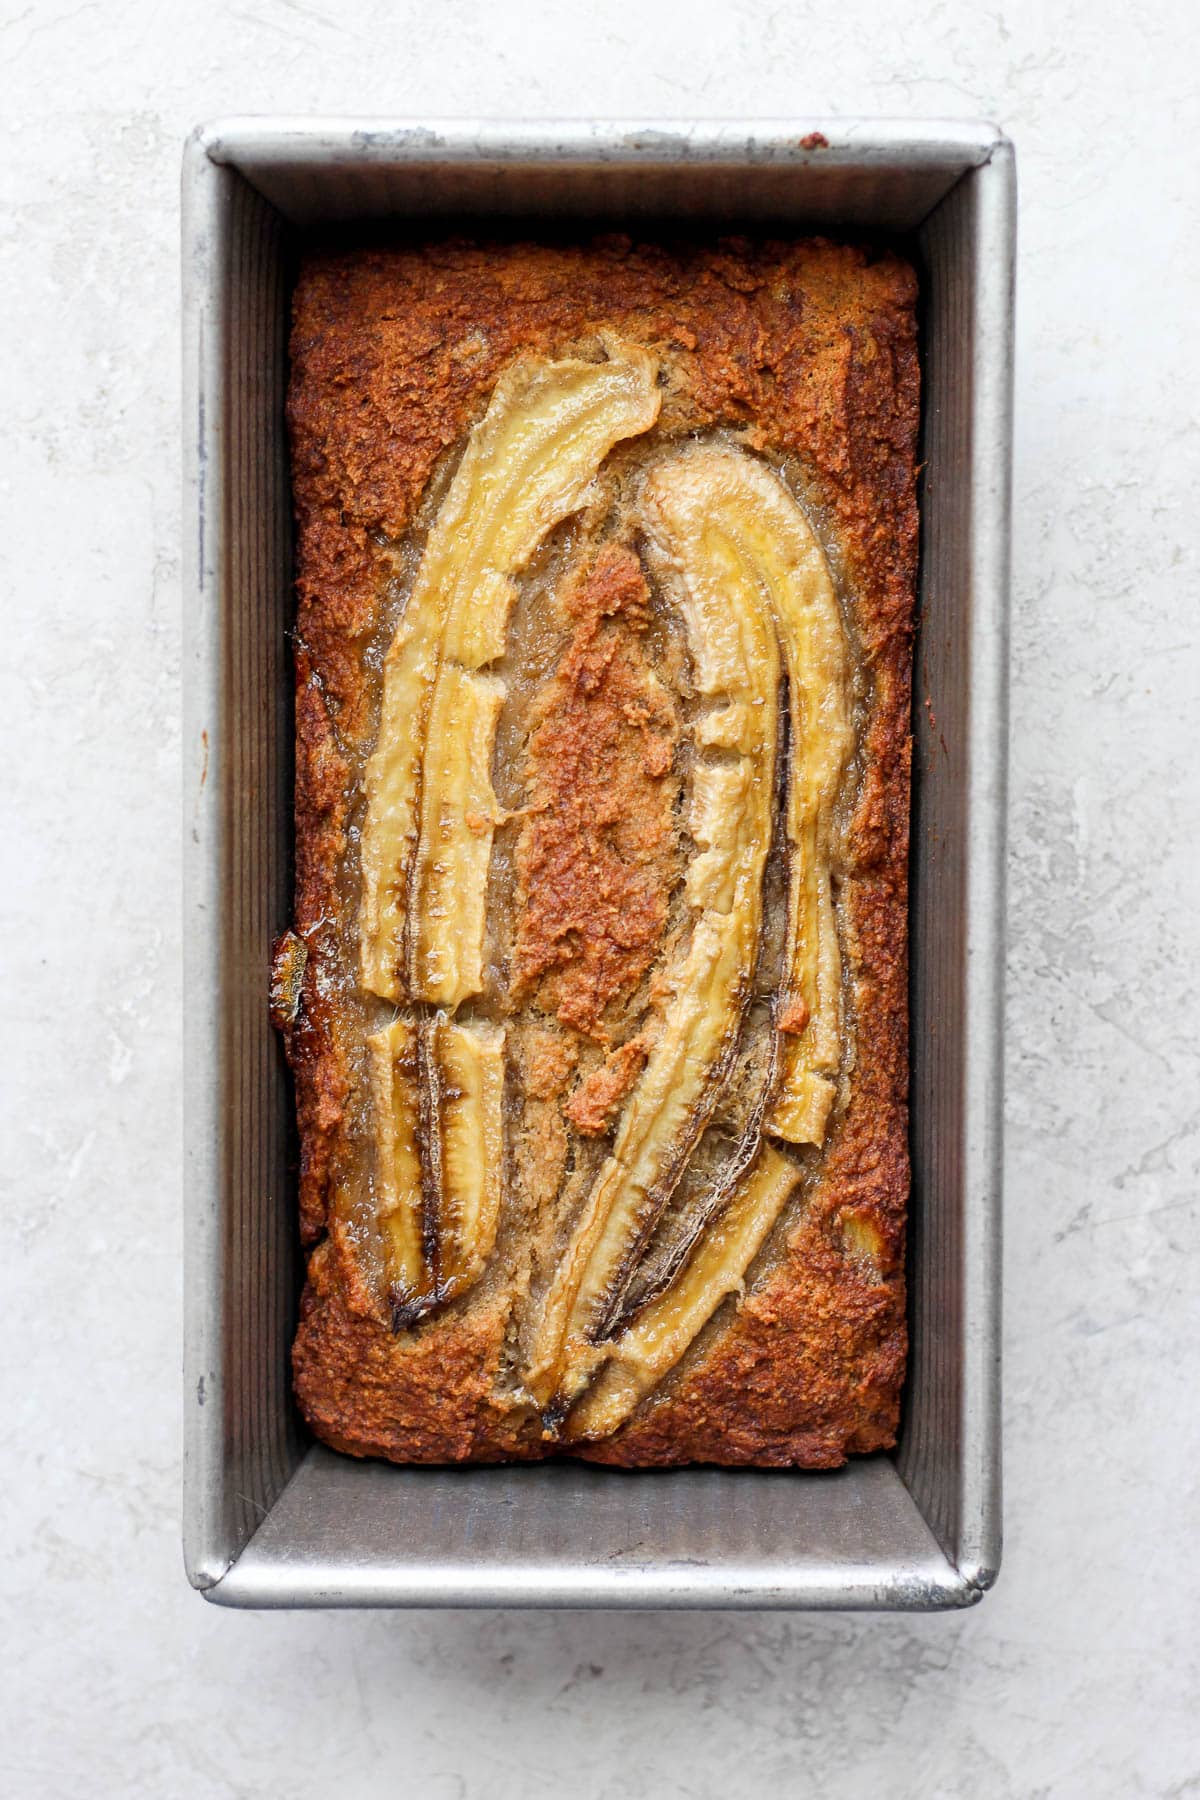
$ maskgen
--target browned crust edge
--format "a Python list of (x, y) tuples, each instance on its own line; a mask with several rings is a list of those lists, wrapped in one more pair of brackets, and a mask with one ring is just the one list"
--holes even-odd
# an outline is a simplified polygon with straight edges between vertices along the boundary
[[(502, 367), (518, 352), (552, 353), (601, 328), (656, 349), (673, 370), (671, 406), (697, 426), (733, 425), (762, 447), (798, 456), (833, 523), (854, 596), (853, 617), (871, 682), (862, 790), (848, 836), (851, 872), (842, 892), (852, 978), (855, 1068), (849, 1104), (834, 1128), (819, 1179), (776, 1264), (737, 1308), (727, 1302), (684, 1363), (612, 1438), (579, 1453), (609, 1464), (648, 1466), (693, 1462), (826, 1468), (894, 1442), (906, 1351), (903, 1256), (908, 1179), (906, 947), (911, 638), (917, 547), (915, 460), (919, 399), (914, 273), (900, 258), (818, 240), (668, 248), (608, 238), (581, 249), (459, 243), (314, 255), (303, 264), (294, 298), (289, 418), (297, 528), (295, 927), (310, 949), (299, 1016), (286, 1035), (301, 1135), (301, 1230), (312, 1251), (293, 1356), (297, 1399), (316, 1434), (339, 1450), (412, 1462), (484, 1461), (544, 1454), (534, 1426), (494, 1400), (506, 1322), (497, 1310), (451, 1311), (402, 1338), (355, 1311), (355, 1271), (336, 1230), (325, 1231), (350, 1080), (336, 1012), (321, 995), (349, 809), (347, 747), (364, 738), (369, 712), (357, 648), (374, 621), (385, 567), (377, 540), (404, 535), (439, 458), (479, 414)], [(881, 1250), (874, 1268), (844, 1244), (846, 1216), (870, 1228)]]

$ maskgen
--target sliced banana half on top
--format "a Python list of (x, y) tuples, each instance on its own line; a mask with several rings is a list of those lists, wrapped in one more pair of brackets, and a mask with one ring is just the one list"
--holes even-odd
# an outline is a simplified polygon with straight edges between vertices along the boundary
[(699, 849), (688, 871), (687, 894), (697, 913), (656, 1050), (626, 1107), (609, 1160), (593, 1188), (547, 1296), (527, 1383), (546, 1411), (548, 1431), (588, 1437), (610, 1433), (676, 1361), (742, 1278), (800, 1178), (786, 1155), (763, 1144), (664, 1292), (656, 1295), (620, 1330), (608, 1333), (614, 1298), (676, 1185), (723, 1088), (753, 980), (761, 920), (763, 870), (770, 846), (781, 661), (787, 677), (789, 744), (785, 813), (789, 874), (778, 1070), (766, 1117), (768, 1134), (798, 1144), (821, 1144), (835, 1093), (841, 1034), (841, 964), (829, 869), (833, 813), (853, 748), (849, 665), (840, 611), (824, 553), (804, 513), (779, 477), (745, 452), (719, 445), (693, 445), (653, 466), (643, 485), (641, 511), (649, 546), (681, 608), (698, 692), (715, 703), (696, 729), (697, 751), (721, 760), (700, 761), (694, 773), (690, 829)]
[(615, 443), (652, 427), (661, 406), (654, 360), (644, 352), (626, 347), (600, 364), (578, 360), (517, 363), (500, 377), (484, 417), (473, 430), (432, 529), (401, 623), (386, 656), (378, 742), (365, 770), (366, 814), (361, 835), (360, 975), (365, 989), (385, 999), (409, 998), (452, 1007), (481, 991), (487, 872), (497, 807), (489, 769), (504, 685), (477, 672), (503, 655), (516, 577), (550, 530), (585, 503), (597, 470)]
[(393, 1321), (401, 1326), (468, 1289), (482, 1274), (494, 1243), (503, 1182), (504, 1033), (481, 1023), (454, 1023), (449, 1014), (482, 990), (487, 881), (497, 809), (490, 768), (505, 685), (483, 670), (503, 655), (517, 577), (548, 532), (587, 502), (597, 470), (615, 443), (654, 425), (660, 404), (655, 360), (643, 351), (623, 345), (601, 363), (574, 359), (518, 362), (500, 377), (482, 421), (474, 428), (430, 532), (411, 594), (385, 661), (379, 731), (365, 774), (366, 811), (361, 835), (360, 980), (367, 993), (417, 1009), (370, 1036), (367, 1046), (374, 1128), (373, 1230)]

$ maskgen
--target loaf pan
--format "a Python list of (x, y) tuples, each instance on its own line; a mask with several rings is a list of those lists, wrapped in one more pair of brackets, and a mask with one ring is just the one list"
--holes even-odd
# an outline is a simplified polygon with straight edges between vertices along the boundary
[[(185, 1558), (190, 1579), (211, 1601), (240, 1607), (452, 1605), (938, 1609), (973, 1604), (994, 1580), (1000, 1551), (999, 1334), (1000, 1135), (1011, 359), (1015, 186), (1012, 145), (991, 125), (808, 119), (741, 123), (481, 124), (275, 118), (226, 120), (195, 132), (184, 157), (185, 481)], [(269, 940), (289, 920), (291, 515), (284, 429), (289, 270), (312, 230), (438, 232), (466, 218), (517, 232), (813, 230), (899, 238), (919, 262), (923, 293), (923, 522), (914, 722), (914, 820), (911, 881), (913, 1189), (909, 1254), (911, 1359), (898, 1449), (830, 1473), (693, 1470), (633, 1473), (570, 1465), (443, 1470), (354, 1462), (310, 1440), (290, 1399), (288, 1360), (300, 1282), (288, 1085), (265, 1005)]]

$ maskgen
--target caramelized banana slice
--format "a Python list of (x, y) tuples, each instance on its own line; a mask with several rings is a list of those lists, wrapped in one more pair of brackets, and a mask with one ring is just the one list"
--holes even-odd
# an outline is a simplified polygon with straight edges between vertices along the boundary
[(645, 486), (644, 517), (658, 555), (673, 569), (700, 692), (725, 697), (733, 725), (722, 746), (740, 751), (732, 760), (694, 770), (689, 828), (700, 850), (689, 871), (686, 893), (696, 915), (686, 953), (667, 977), (669, 996), (653, 1050), (625, 1108), (610, 1157), (601, 1168), (546, 1296), (526, 1383), (552, 1422), (571, 1405), (609, 1350), (597, 1341), (631, 1277), (638, 1254), (678, 1181), (727, 1081), (753, 979), (762, 915), (762, 877), (770, 842), (780, 669), (774, 631), (758, 588), (756, 572), (732, 539), (718, 534), (712, 563), (694, 553), (704, 522), (705, 495), (671, 479), (678, 462), (652, 473)]
[(453, 664), (444, 665), (436, 686), (430, 713), (424, 768), (423, 812), (428, 826), (414, 875), (410, 924), (413, 991), (425, 999), (451, 1005), (481, 989), (488, 870), (497, 811), (490, 771), (498, 717), (505, 695), (504, 684), (492, 677), (470, 674)]
[[(363, 986), (385, 999), (410, 995), (451, 1006), (481, 987), (476, 930), (486, 872), (494, 800), (472, 809), (455, 785), (469, 761), (437, 733), (463, 728), (470, 704), (456, 718), (453, 701), (438, 694), (447, 666), (474, 672), (503, 653), (515, 576), (548, 531), (583, 504), (599, 465), (617, 440), (646, 431), (657, 419), (660, 401), (653, 358), (629, 346), (614, 346), (608, 362), (527, 361), (502, 374), (484, 417), (473, 431), (431, 532), (404, 616), (386, 658), (379, 735), (364, 776), (367, 804), (361, 844), (360, 956)], [(438, 891), (448, 863), (481, 890), (478, 896), (458, 891), (453, 907), (438, 908)], [(403, 930), (411, 891), (415, 901), (432, 907), (407, 945)], [(438, 747), (440, 776), (426, 761), (426, 743)], [(484, 823), (479, 829), (466, 818), (473, 809)]]
[(729, 829), (752, 812), (757, 798), (753, 787), (762, 770), (756, 757), (745, 756), (735, 762), (716, 766), (698, 765), (694, 771), (689, 812), (689, 833), (700, 848), (689, 864), (684, 887), (692, 907), (727, 915), (735, 904), (735, 886), (739, 870), (738, 860), (731, 852)]
[(418, 1305), (431, 1286), (423, 1248), (423, 1191), (419, 1141), (419, 1109), (416, 1041), (413, 1026), (401, 1018), (367, 1038), (369, 1078), (375, 1123), (374, 1205), (383, 1258), (384, 1283), (394, 1315), (404, 1315)]
[[(769, 468), (737, 449), (695, 445), (658, 470), (649, 486), (652, 497), (670, 488), (690, 521), (679, 551), (690, 569), (705, 572), (698, 591), (721, 594), (735, 565), (757, 587), (775, 622), (788, 676), (790, 740), (786, 819), (789, 848), (789, 894), (784, 986), (780, 1004), (781, 1078), (767, 1130), (792, 1142), (821, 1144), (836, 1088), (842, 1026), (841, 959), (831, 893), (830, 866), (833, 810), (853, 749), (849, 666), (843, 626), (827, 561), (810, 524), (785, 485)], [(735, 742), (741, 719), (730, 708), (703, 721), (710, 742)], [(729, 612), (725, 636), (732, 638), (739, 613)], [(718, 683), (726, 666), (723, 660), (711, 676)], [(712, 641), (722, 653), (726, 645), (714, 635)]]
[(796, 1185), (799, 1172), (783, 1153), (767, 1144), (722, 1213), (699, 1240), (681, 1274), (669, 1289), (648, 1303), (623, 1333), (601, 1348), (608, 1358), (592, 1385), (572, 1411), (563, 1434), (570, 1441), (601, 1438), (616, 1430), (644, 1397), (678, 1361), (725, 1298), (741, 1289), (746, 1273)]
[(480, 1277), (494, 1244), (503, 1190), (504, 1032), (491, 1027), (454, 1024), (439, 1015), (414, 1025), (401, 1018), (366, 1039), (375, 1119), (374, 1222), (380, 1241), (386, 1292), (396, 1326), (411, 1324), (432, 1306), (464, 1291)]
[(452, 1023), (440, 1016), (431, 1025), (429, 1034), (437, 1097), (440, 1140), (440, 1192), (437, 1205), (438, 1293), (442, 1300), (462, 1292), (479, 1278), (494, 1247), (503, 1189), (504, 1161), (504, 1031), (494, 1027)]

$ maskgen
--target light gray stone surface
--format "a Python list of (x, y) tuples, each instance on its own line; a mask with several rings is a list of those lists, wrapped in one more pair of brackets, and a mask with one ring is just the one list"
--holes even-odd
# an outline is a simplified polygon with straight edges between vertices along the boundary
[[(1200, 1792), (1197, 1632), (1197, 903), (1200, 814), (1196, 773), (1200, 209), (1194, 20), (1188, 0), (1060, 0), (969, 6), (594, 0), (590, 4), (297, 0), (107, 5), (3, 0), (0, 257), (4, 787), (4, 1462), (4, 1790), (20, 1797), (421, 1794), (422, 1800), (570, 1794), (614, 1800), (706, 1795), (1163, 1796)], [(977, 1611), (957, 1617), (237, 1616), (210, 1609), (184, 1586), (179, 1549), (179, 491), (177, 201), (180, 142), (193, 123), (220, 112), (270, 111), (420, 114), (898, 114), (996, 117), (1017, 139), (1022, 190), (1016, 503), (1006, 1346), (1007, 1556), (999, 1586)]]

